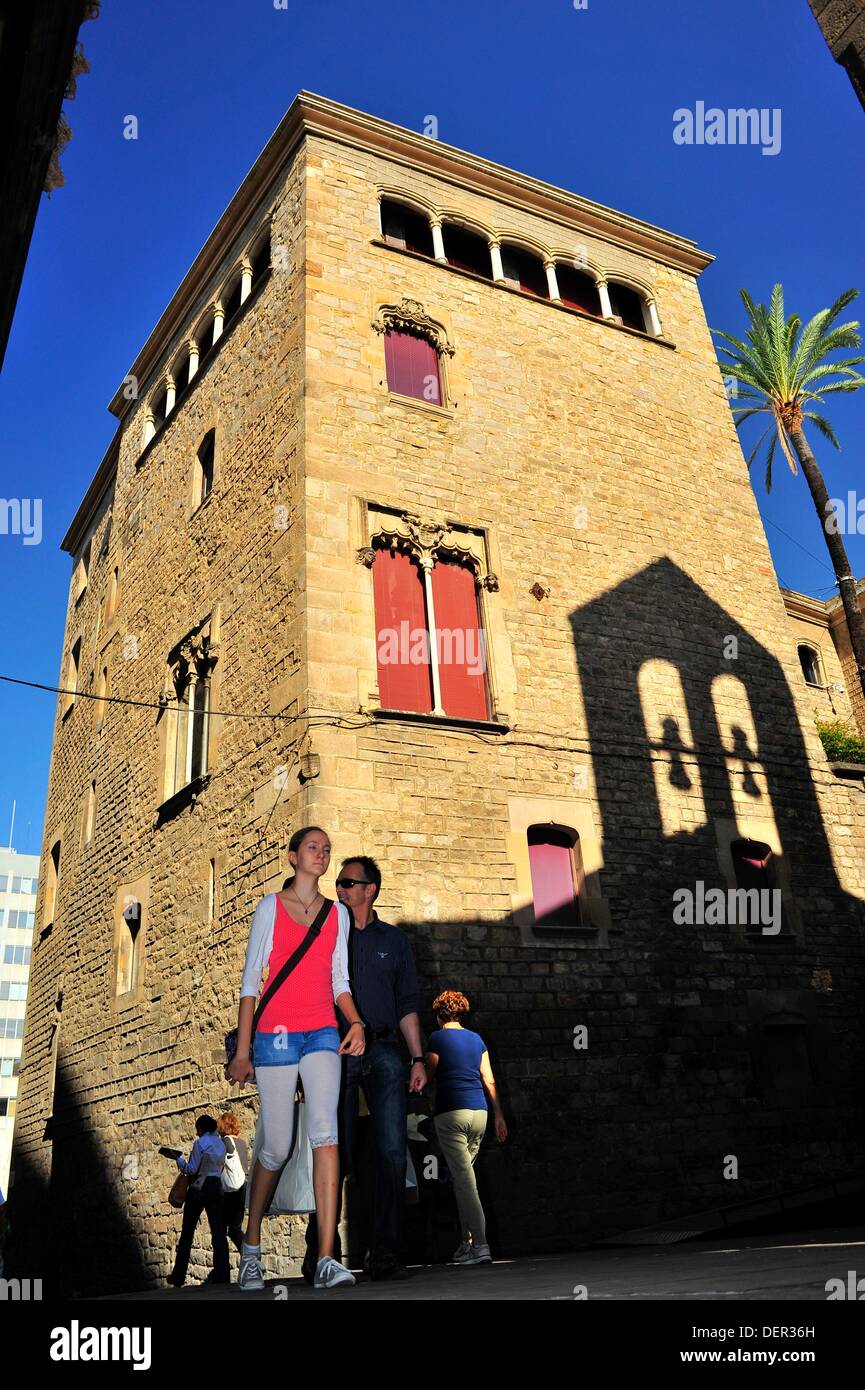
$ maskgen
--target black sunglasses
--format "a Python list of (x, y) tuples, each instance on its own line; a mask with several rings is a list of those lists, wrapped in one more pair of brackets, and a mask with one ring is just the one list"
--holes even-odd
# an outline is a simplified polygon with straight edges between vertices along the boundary
[(355, 886), (370, 883), (370, 880), (364, 880), (349, 878), (340, 878), (336, 880), (336, 887), (338, 888), (349, 889)]

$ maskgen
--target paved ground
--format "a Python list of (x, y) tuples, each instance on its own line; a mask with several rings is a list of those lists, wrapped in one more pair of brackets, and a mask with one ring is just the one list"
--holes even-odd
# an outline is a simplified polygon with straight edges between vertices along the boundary
[[(574, 1300), (577, 1286), (584, 1286), (588, 1300), (792, 1301), (827, 1301), (826, 1281), (834, 1277), (846, 1280), (851, 1269), (865, 1279), (865, 1227), (843, 1228), (782, 1235), (751, 1236), (664, 1246), (582, 1250), (562, 1255), (517, 1258), (475, 1268), (436, 1266), (412, 1267), (409, 1279), (395, 1283), (360, 1282), (354, 1287), (331, 1291), (327, 1300), (480, 1301)], [(234, 1285), (219, 1287), (188, 1286), (179, 1291), (168, 1288), (142, 1293), (116, 1296), (112, 1301), (190, 1302), (300, 1300), (325, 1298), (298, 1278), (284, 1281), (270, 1280), (264, 1293), (242, 1294)]]

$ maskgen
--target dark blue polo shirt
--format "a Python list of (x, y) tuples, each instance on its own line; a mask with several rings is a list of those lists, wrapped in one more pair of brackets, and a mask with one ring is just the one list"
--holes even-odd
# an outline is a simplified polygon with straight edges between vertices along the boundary
[(418, 1011), (418, 987), (413, 953), (407, 937), (400, 929), (379, 919), (373, 909), (373, 916), (362, 931), (352, 925), (349, 940), (350, 976), (353, 996), (359, 1011), (368, 1028), (374, 1032), (389, 1029), (395, 1038), (399, 1038), (399, 1023), (407, 1014)]

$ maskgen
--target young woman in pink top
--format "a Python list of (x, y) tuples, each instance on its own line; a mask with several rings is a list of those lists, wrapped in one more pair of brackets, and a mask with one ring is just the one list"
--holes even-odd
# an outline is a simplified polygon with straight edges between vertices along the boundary
[[(334, 902), (316, 940), (266, 1005), (260, 1017), (254, 1039), (254, 1069), (250, 1057), (252, 1022), (264, 970), (271, 979), (302, 942), (324, 903), (317, 882), (328, 867), (331, 849), (328, 835), (318, 827), (304, 827), (291, 838), (288, 855), (296, 875), (282, 892), (267, 895), (257, 906), (252, 922), (241, 984), (236, 1053), (227, 1071), (231, 1079), (242, 1084), (255, 1077), (259, 1092), (264, 1137), (251, 1179), (248, 1225), (242, 1249), (238, 1286), (245, 1291), (265, 1288), (260, 1243), (261, 1222), (290, 1149), (294, 1123), (294, 1098), (299, 1072), (303, 1085), (313, 1157), (313, 1176), (319, 1236), (318, 1262), (314, 1284), (318, 1289), (356, 1282), (351, 1272), (333, 1258), (339, 1173), (337, 1114), (341, 1075), (340, 1053), (358, 1056), (364, 1052), (364, 1029), (350, 992), (348, 973), (349, 912), (343, 904)], [(350, 1027), (340, 1046), (334, 1002)]]

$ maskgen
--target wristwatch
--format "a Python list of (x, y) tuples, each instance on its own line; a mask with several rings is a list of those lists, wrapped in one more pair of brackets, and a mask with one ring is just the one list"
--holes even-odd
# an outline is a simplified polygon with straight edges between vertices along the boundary
[(415, 1056), (411, 1058), (411, 1064), (413, 1065), (418, 1063), (425, 1064), (425, 1058), (422, 1056)]

